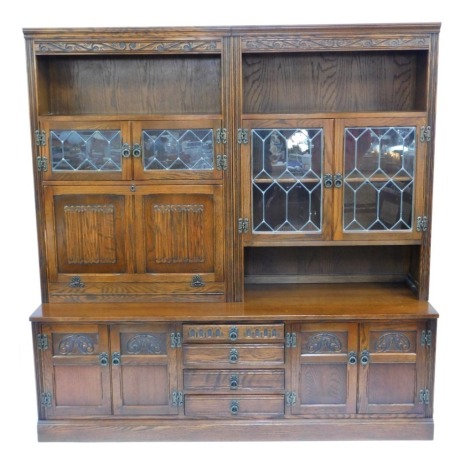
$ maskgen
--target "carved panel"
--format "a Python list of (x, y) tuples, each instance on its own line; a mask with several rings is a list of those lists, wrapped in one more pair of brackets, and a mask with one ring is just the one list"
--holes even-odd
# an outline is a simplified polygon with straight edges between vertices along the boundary
[(89, 355), (94, 353), (96, 341), (92, 336), (83, 334), (67, 334), (69, 335), (62, 336), (54, 346), (55, 348), (55, 354), (60, 355)]
[(204, 225), (204, 205), (154, 205), (155, 255), (155, 259), (156, 263), (170, 264), (181, 263), (205, 263), (204, 237), (202, 237)]
[(242, 50), (268, 51), (283, 50), (321, 50), (378, 49), (401, 48), (421, 48), (426, 49), (430, 47), (430, 36), (426, 35), (418, 35), (398, 38), (394, 37), (371, 38), (367, 36), (363, 37), (322, 38), (304, 37), (250, 37), (242, 39)]
[(338, 353), (342, 351), (342, 344), (340, 340), (337, 335), (330, 333), (319, 333), (312, 336), (308, 339), (307, 348), (306, 347), (307, 353)]
[(114, 217), (114, 205), (67, 205), (64, 207), (66, 254), (67, 260), (69, 264), (111, 264), (116, 263), (117, 258), (115, 238)]
[(180, 41), (176, 40), (174, 41), (129, 42), (60, 42), (56, 41), (40, 42), (36, 42), (34, 48), (36, 54), (48, 54), (81, 53), (85, 54), (106, 52), (110, 53), (114, 52), (118, 53), (129, 52), (127, 53), (138, 52), (171, 53), (184, 53), (195, 52), (199, 53), (204, 52), (212, 53), (221, 49), (221, 40), (206, 40)]
[(123, 352), (130, 355), (149, 355), (166, 354), (166, 339), (164, 335), (146, 334), (138, 334), (132, 335), (124, 335), (127, 336), (131, 336), (125, 343), (125, 349)]
[(240, 325), (234, 324), (232, 325), (184, 325), (183, 332), (185, 341), (191, 342), (208, 340), (227, 341), (271, 341), (283, 341), (284, 337), (284, 325), (280, 324), (276, 324), (264, 325), (260, 324), (252, 325)]
[(375, 350), (378, 352), (409, 352), (411, 348), (411, 344), (409, 339), (404, 333), (396, 332), (389, 332), (391, 333), (386, 333), (379, 337), (375, 345)]

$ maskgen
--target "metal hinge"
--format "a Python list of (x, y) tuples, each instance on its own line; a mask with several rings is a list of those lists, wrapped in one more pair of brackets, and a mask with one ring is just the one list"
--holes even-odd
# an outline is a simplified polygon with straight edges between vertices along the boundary
[(35, 130), (35, 142), (36, 146), (45, 146), (46, 144), (46, 135), (45, 131), (41, 130)]
[(290, 405), (291, 406), (296, 404), (296, 398), (297, 396), (295, 392), (287, 392), (285, 395), (285, 399), (286, 405)]
[(286, 336), (286, 344), (285, 342), (286, 348), (295, 348), (296, 346), (296, 344), (297, 336), (295, 332), (291, 333), (287, 333)]
[(173, 391), (172, 394), (172, 405), (175, 406), (179, 406), (183, 405), (184, 401), (183, 393), (180, 391)]
[(241, 233), (246, 233), (248, 232), (249, 222), (248, 218), (239, 218), (238, 221), (238, 232)]
[(226, 144), (227, 142), (227, 129), (225, 128), (221, 128), (216, 130), (216, 142), (219, 144)]
[(238, 128), (238, 133), (237, 140), (238, 144), (248, 144), (248, 133), (247, 129)]
[(173, 348), (177, 348), (182, 347), (182, 337), (180, 332), (176, 332), (175, 334), (174, 332), (170, 334), (170, 347)]
[(52, 403), (52, 394), (48, 392), (43, 392), (45, 393), (41, 393), (41, 406), (44, 407), (51, 407)]
[(216, 169), (219, 170), (227, 170), (228, 164), (228, 162), (227, 155), (217, 155), (216, 160)]
[(40, 350), (47, 350), (48, 348), (48, 336), (43, 334), (37, 334), (37, 348)]
[(40, 172), (44, 172), (48, 170), (48, 162), (47, 158), (38, 156), (36, 159), (37, 161), (37, 170)]
[(428, 220), (427, 216), (418, 216), (416, 222), (416, 228), (417, 232), (426, 232), (428, 229)]
[(432, 331), (430, 330), (427, 331), (423, 330), (421, 336), (421, 345), (424, 346), (430, 347), (432, 342)]
[(428, 389), (422, 389), (424, 390), (420, 390), (419, 397), (419, 403), (422, 404), (428, 405), (430, 402), (430, 393)]
[(431, 126), (422, 126), (420, 129), (420, 142), (430, 142), (431, 140)]

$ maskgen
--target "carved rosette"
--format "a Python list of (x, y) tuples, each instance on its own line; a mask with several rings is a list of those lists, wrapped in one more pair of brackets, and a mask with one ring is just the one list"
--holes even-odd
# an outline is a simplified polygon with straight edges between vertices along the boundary
[(71, 334), (63, 337), (60, 341), (58, 347), (58, 351), (60, 355), (86, 354), (85, 355), (94, 353), (94, 344), (92, 338), (86, 335), (80, 334)]
[(310, 337), (307, 344), (307, 353), (339, 353), (342, 349), (342, 345), (340, 339), (335, 335), (331, 333), (320, 333)]
[(427, 49), (430, 47), (430, 35), (418, 35), (398, 38), (396, 37), (387, 37), (377, 38), (367, 37), (335, 38), (295, 37), (254, 37), (242, 39), (242, 50), (248, 50), (264, 51), (287, 50), (321, 50), (380, 49), (400, 48)]
[(176, 41), (127, 42), (64, 42), (52, 41), (36, 42), (34, 48), (36, 54), (65, 54), (69, 53), (78, 54), (82, 54), (104, 53), (102, 52), (113, 53), (152, 52), (159, 53), (180, 53), (203, 52), (211, 53), (221, 50), (222, 44), (220, 40), (206, 40)]
[(130, 339), (127, 343), (126, 348), (127, 353), (133, 355), (153, 355), (165, 353), (164, 352), (161, 341), (157, 336), (149, 334), (138, 334)]
[(378, 352), (406, 352), (410, 351), (411, 345), (409, 338), (405, 334), (396, 332), (392, 332), (383, 334), (377, 341), (375, 345), (375, 350)]

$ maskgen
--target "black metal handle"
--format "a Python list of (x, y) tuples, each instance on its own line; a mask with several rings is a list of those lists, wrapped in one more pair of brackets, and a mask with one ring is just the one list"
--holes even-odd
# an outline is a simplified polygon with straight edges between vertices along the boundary
[(119, 366), (121, 363), (121, 357), (120, 353), (116, 352), (115, 351), (112, 355), (112, 362), (111, 362), (113, 366)]
[(324, 186), (325, 188), (329, 188), (333, 187), (333, 176), (330, 174), (328, 173), (324, 175), (323, 180)]
[(232, 399), (230, 407), (230, 411), (232, 415), (237, 415), (239, 411), (239, 405), (238, 401)]
[(357, 363), (357, 356), (356, 352), (350, 352), (349, 354), (348, 363), (351, 365), (356, 365)]
[(133, 157), (137, 158), (141, 156), (141, 148), (140, 144), (134, 144), (133, 146), (132, 153)]
[(109, 364), (109, 357), (107, 353), (103, 352), (101, 353), (100, 353), (98, 357), (99, 359), (99, 364), (104, 367), (108, 366)]
[(122, 146), (121, 153), (122, 157), (127, 158), (130, 156), (131, 152), (129, 144), (123, 144)]
[(236, 341), (238, 337), (238, 328), (236, 327), (231, 327), (229, 331), (229, 337), (231, 341)]
[(238, 361), (239, 354), (237, 349), (231, 349), (229, 355), (229, 359), (230, 363), (237, 363)]
[(230, 378), (230, 388), (231, 390), (235, 390), (238, 389), (239, 382), (239, 378), (237, 374), (232, 374)]
[(343, 178), (341, 173), (336, 173), (334, 176), (334, 187), (337, 188), (341, 188), (343, 184)]
[(361, 354), (361, 360), (360, 358), (361, 365), (366, 366), (369, 362), (369, 352), (367, 350), (363, 350)]

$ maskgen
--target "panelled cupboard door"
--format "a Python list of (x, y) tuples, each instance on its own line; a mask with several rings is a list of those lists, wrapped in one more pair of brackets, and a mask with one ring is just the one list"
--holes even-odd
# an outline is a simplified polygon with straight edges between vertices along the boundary
[(49, 400), (44, 407), (45, 419), (108, 415), (111, 414), (111, 384), (108, 348), (108, 334), (106, 325), (77, 324), (75, 325), (42, 325), (42, 333), (48, 337), (48, 348), (43, 351), (43, 384), (44, 390), (42, 394), (48, 396)]
[(264, 242), (284, 240), (318, 240), (330, 238), (330, 216), (327, 212), (331, 209), (332, 189), (325, 188), (325, 175), (331, 173), (331, 154), (333, 150), (333, 120), (327, 119), (295, 118), (278, 119), (274, 117), (270, 119), (247, 119), (242, 122), (243, 127), (247, 132), (247, 143), (242, 145), (242, 206), (243, 216), (248, 222), (243, 235), (245, 242)]
[(177, 282), (191, 284), (193, 276), (199, 276), (206, 283), (222, 282), (223, 278), (223, 257), (224, 239), (222, 187), (218, 185), (173, 185), (169, 186), (139, 186), (136, 191), (135, 204), (136, 219), (135, 223), (136, 231), (137, 272), (163, 282)]
[(356, 413), (357, 359), (358, 325), (354, 323), (320, 323), (318, 324), (310, 324), (294, 325), (294, 330), (297, 336), (296, 345), (292, 350), (292, 362), (293, 390), (296, 394), (296, 399), (292, 406), (292, 414), (311, 415)]
[(132, 123), (132, 155), (134, 159), (134, 180), (182, 180), (186, 179), (195, 180), (223, 179), (223, 165), (226, 137), (222, 135), (222, 123), (220, 119), (198, 117), (197, 119), (147, 121), (137, 121)]
[(359, 355), (359, 384), (358, 413), (415, 414), (424, 415), (425, 405), (420, 398), (420, 391), (426, 389), (426, 347), (421, 342), (422, 333), (427, 326), (422, 322), (411, 322), (409, 323), (373, 323), (361, 325), (360, 343), (361, 351)]
[(138, 325), (117, 325), (111, 327), (111, 354), (113, 389), (113, 406), (115, 415), (173, 415), (178, 413), (178, 403), (173, 401), (173, 393), (177, 392), (177, 350), (172, 343), (175, 326), (154, 324)]
[(95, 180), (129, 180), (132, 176), (132, 162), (129, 144), (130, 130), (129, 122), (121, 121), (87, 121), (82, 119), (75, 121), (67, 121), (46, 118), (40, 120), (40, 127), (43, 132), (43, 139), (39, 140), (40, 154), (46, 164), (43, 175), (44, 180), (90, 181)]
[(337, 120), (335, 128), (335, 148), (334, 202), (335, 208), (334, 240), (407, 240), (420, 239), (420, 233), (417, 226), (417, 217), (424, 214), (424, 189), (427, 142), (421, 140), (421, 129), (426, 123), (425, 118), (415, 117), (369, 117)]

